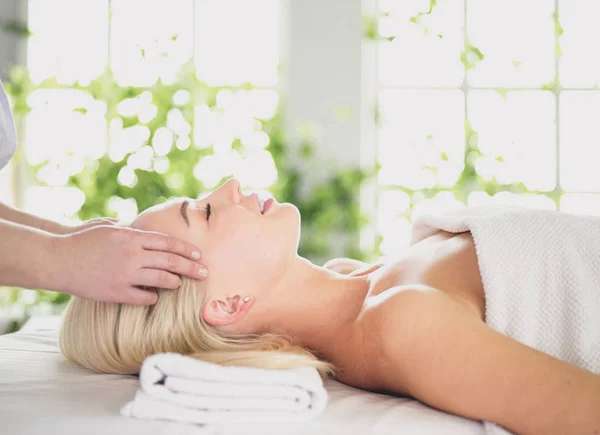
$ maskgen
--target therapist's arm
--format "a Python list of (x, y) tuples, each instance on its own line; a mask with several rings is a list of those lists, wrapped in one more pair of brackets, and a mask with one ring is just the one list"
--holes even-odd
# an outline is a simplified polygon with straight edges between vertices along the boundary
[(154, 304), (158, 297), (155, 291), (140, 290), (139, 286), (175, 289), (180, 285), (180, 274), (196, 279), (206, 279), (206, 270), (199, 262), (199, 253), (196, 248), (180, 240), (161, 234), (113, 226), (100, 226), (64, 236), (54, 235), (44, 231), (0, 219), (0, 286), (10, 286), (28, 288), (37, 288), (68, 293), (87, 299), (145, 305)]
[(67, 234), (96, 226), (110, 224), (114, 223), (117, 220), (108, 218), (99, 218), (91, 220), (75, 226), (71, 226), (63, 225), (54, 221), (48, 220), (23, 211), (19, 210), (4, 203), (0, 202), (0, 220), (2, 220), (41, 230), (54, 234)]
[(21, 211), (1, 202), (0, 203), (0, 219), (14, 223), (38, 229), (56, 234), (62, 234), (65, 227), (59, 223), (38, 217), (28, 213)]

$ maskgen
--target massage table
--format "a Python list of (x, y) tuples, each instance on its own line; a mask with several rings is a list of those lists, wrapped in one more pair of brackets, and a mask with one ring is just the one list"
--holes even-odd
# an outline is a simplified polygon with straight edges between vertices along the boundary
[(59, 351), (57, 340), (60, 320), (57, 316), (30, 320), (19, 332), (0, 336), (0, 434), (31, 434), (124, 434), (128, 435), (215, 434), (327, 434), (361, 435), (365, 434), (476, 435), (486, 433), (482, 423), (435, 410), (415, 400), (373, 393), (350, 387), (333, 380), (328, 380), (324, 383), (329, 394), (329, 403), (324, 413), (310, 422), (298, 424), (226, 424), (208, 427), (164, 421), (131, 419), (120, 415), (119, 409), (132, 398), (139, 384), (136, 376), (95, 374), (67, 362)]

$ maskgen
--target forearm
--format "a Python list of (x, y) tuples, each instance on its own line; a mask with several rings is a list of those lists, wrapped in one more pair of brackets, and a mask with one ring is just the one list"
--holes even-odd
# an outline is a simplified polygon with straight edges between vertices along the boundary
[(453, 298), (443, 293), (421, 296), (421, 300), (429, 296), (429, 300), (412, 307), (405, 299), (401, 315), (407, 332), (404, 341), (390, 334), (390, 346), (397, 345), (397, 360), (403, 372), (407, 389), (411, 395), (436, 408), (474, 419), (493, 421), (518, 434), (600, 434), (600, 376), (537, 351), (495, 331), (471, 314)]
[(12, 286), (26, 288), (37, 288), (51, 290), (59, 290), (60, 285), (59, 281), (60, 275), (57, 265), (60, 261), (57, 257), (59, 251), (56, 247), (58, 236), (49, 233), (44, 231), (11, 222), (0, 220), (0, 286)]
[(46, 231), (55, 234), (62, 234), (64, 231), (64, 226), (56, 222), (41, 218), (14, 208), (0, 202), (0, 220), (3, 220), (17, 224)]

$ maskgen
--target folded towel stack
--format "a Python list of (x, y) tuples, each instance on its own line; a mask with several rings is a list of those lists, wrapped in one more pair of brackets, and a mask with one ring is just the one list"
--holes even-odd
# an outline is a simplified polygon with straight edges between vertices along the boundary
[(163, 353), (150, 356), (143, 363), (140, 373), (141, 388), (137, 391), (134, 400), (123, 407), (121, 413), (126, 416), (141, 418), (167, 420), (200, 424), (232, 422), (293, 422), (311, 420), (325, 409), (328, 397), (321, 378), (316, 369), (311, 367), (291, 369), (264, 369), (234, 366), (223, 366), (198, 360), (184, 355), (172, 353)]

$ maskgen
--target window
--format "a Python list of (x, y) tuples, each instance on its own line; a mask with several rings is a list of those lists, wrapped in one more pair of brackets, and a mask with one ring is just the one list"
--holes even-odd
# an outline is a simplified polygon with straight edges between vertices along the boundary
[[(27, 65), (34, 90), (26, 96), (30, 112), (17, 122), (23, 159), (0, 172), (0, 197), (32, 213), (57, 221), (64, 221), (78, 213), (87, 217), (104, 209), (103, 215), (115, 213), (125, 221), (134, 218), (140, 210), (161, 201), (165, 183), (174, 192), (199, 180), (205, 188), (211, 189), (232, 172), (249, 192), (267, 190), (278, 178), (273, 156), (266, 148), (269, 143), (268, 128), (279, 108), (279, 50), (280, 0), (176, 0), (162, 1), (124, 0), (29, 0), (27, 23), (32, 35), (28, 40)], [(28, 314), (53, 314), (67, 301), (66, 294), (2, 288), (0, 292), (0, 314), (20, 321)], [(95, 177), (101, 158), (110, 158), (114, 164), (102, 164), (103, 177)], [(78, 176), (77, 188), (68, 184), (69, 176)], [(197, 186), (186, 190), (197, 192)]]
[[(76, 214), (86, 198), (80, 190), (66, 185), (68, 177), (83, 172), (85, 159), (98, 159), (107, 153), (115, 161), (121, 160), (129, 153), (128, 163), (118, 174), (119, 184), (132, 187), (137, 181), (134, 169), (151, 169), (164, 172), (169, 164), (166, 154), (176, 147), (182, 150), (192, 146), (204, 148), (212, 145), (215, 151), (199, 160), (193, 172), (208, 188), (213, 188), (224, 177), (232, 172), (250, 190), (268, 189), (278, 178), (272, 155), (265, 149), (270, 139), (254, 118), (271, 119), (278, 108), (279, 16), (279, 0), (175, 0), (156, 2), (140, 0), (29, 0), (29, 27), (33, 34), (29, 41), (27, 63), (34, 85), (55, 76), (57, 85), (64, 85), (72, 89), (59, 89), (51, 84), (33, 92), (28, 101), (32, 109), (25, 119), (25, 151), (28, 164), (42, 166), (36, 175), (41, 185), (28, 187), (24, 193), (24, 209), (50, 219), (61, 220)], [(164, 126), (151, 131), (149, 127), (157, 115), (156, 96), (149, 91), (117, 103), (115, 114), (105, 102), (95, 100), (84, 88), (108, 70), (120, 87), (151, 88), (159, 79), (164, 85), (176, 84), (178, 70), (193, 66), (199, 80), (210, 86), (228, 86), (216, 95), (216, 109), (200, 103), (194, 105), (193, 126), (186, 120), (179, 108), (196, 97), (188, 91), (177, 92)], [(139, 211), (135, 201), (114, 198), (109, 206), (125, 220), (134, 217)], [(137, 117), (136, 125), (124, 125), (122, 117)], [(233, 145), (238, 140), (243, 154)], [(176, 186), (176, 176), (169, 179)]]
[(472, 205), (499, 203), (555, 209), (584, 214), (600, 215), (600, 123), (596, 122), (600, 111), (600, 56), (594, 48), (600, 34), (596, 21), (600, 11), (600, 4), (594, 0), (539, 0), (523, 2), (518, 0), (495, 1), (487, 0), (378, 0), (380, 41), (378, 47), (379, 119), (377, 143), (379, 190), (377, 229), (381, 237), (380, 250), (384, 256), (400, 252), (409, 242), (411, 221), (421, 213), (454, 208), (462, 203)]

